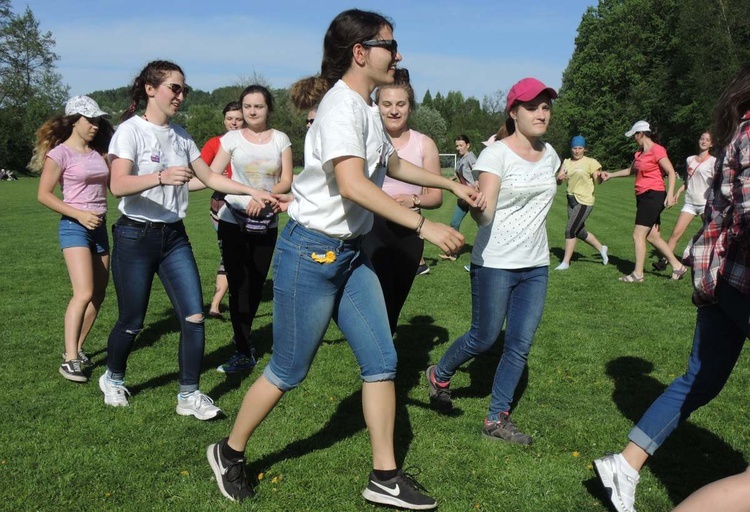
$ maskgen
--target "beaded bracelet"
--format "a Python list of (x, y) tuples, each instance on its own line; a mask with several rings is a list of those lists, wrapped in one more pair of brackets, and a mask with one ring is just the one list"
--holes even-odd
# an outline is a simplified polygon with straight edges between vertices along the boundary
[(161, 170), (159, 171), (158, 172), (158, 185), (162, 187), (163, 187), (162, 177), (162, 170)]
[(420, 215), (420, 220), (415, 230), (417, 234), (421, 237), (421, 232), (423, 225), (425, 221), (425, 217)]

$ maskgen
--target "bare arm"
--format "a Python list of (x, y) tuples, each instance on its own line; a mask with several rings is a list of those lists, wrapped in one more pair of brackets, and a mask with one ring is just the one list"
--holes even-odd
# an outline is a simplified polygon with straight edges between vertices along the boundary
[[(190, 164), (197, 177), (208, 187), (219, 192), (238, 195), (248, 195), (262, 206), (266, 203), (277, 204), (277, 200), (268, 192), (259, 190), (242, 184), (226, 177), (221, 173), (213, 172), (211, 168), (199, 157)], [(221, 154), (222, 149), (214, 160), (212, 167), (218, 161)], [(226, 168), (226, 164), (219, 169)]]
[(479, 177), (479, 188), (486, 199), (486, 207), (483, 211), (475, 208), (470, 210), (473, 219), (481, 226), (490, 224), (494, 219), (495, 211), (497, 206), (498, 196), (501, 186), (501, 180), (498, 175), (486, 172), (480, 172)]
[(287, 147), (281, 154), (281, 173), (279, 182), (271, 188), (271, 193), (287, 193), (291, 188), (293, 176), (293, 160), (291, 147)]
[(668, 181), (668, 189), (667, 196), (665, 200), (665, 206), (669, 208), (676, 203), (676, 197), (674, 196), (674, 192), (676, 177), (676, 173), (672, 164), (668, 157), (664, 157), (658, 161), (658, 163), (662, 170), (667, 173)]
[(76, 219), (82, 225), (88, 229), (94, 229), (100, 225), (102, 221), (101, 217), (97, 213), (77, 209), (63, 202), (59, 197), (54, 194), (54, 191), (62, 173), (62, 170), (56, 162), (50, 158), (46, 158), (41, 177), (39, 182), (37, 199), (42, 204), (48, 208), (62, 215)]
[[(406, 208), (397, 207), (396, 201), (384, 192), (367, 178), (363, 171), (365, 164), (363, 158), (349, 156), (334, 159), (334, 174), (341, 196), (378, 215), (393, 222), (416, 231), (421, 226), (419, 232), (422, 237), (435, 245), (448, 254), (456, 253), (464, 243), (463, 235), (447, 226), (429, 221), (416, 212)], [(434, 176), (429, 173), (422, 171), (427, 176)], [(416, 170), (420, 168), (413, 166)]]

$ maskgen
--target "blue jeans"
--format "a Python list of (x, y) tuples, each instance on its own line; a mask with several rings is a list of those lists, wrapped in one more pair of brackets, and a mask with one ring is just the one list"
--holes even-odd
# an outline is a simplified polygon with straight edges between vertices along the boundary
[(478, 355), (488, 351), (496, 343), (505, 322), (506, 326), (503, 352), (495, 374), (488, 416), (488, 420), (496, 420), (499, 413), (509, 412), (515, 391), (527, 361), (534, 334), (541, 320), (547, 291), (548, 266), (511, 270), (490, 268), (471, 264), (472, 318), (470, 330), (454, 341), (437, 365), (434, 377), (439, 381), (447, 383), (461, 365)]
[(189, 392), (198, 388), (204, 350), (205, 334), (203, 321), (188, 321), (187, 317), (203, 314), (201, 285), (197, 267), (183, 223), (179, 222), (170, 224), (138, 222), (122, 217), (113, 226), (112, 276), (118, 301), (119, 316), (108, 338), (107, 366), (114, 380), (123, 380), (126, 371), (127, 361), (137, 334), (142, 330), (155, 273), (159, 276), (169, 297), (181, 327), (181, 333), (178, 351), (180, 391)]
[[(359, 364), (361, 377), (366, 383), (395, 379), (397, 358), (390, 331), (386, 309), (380, 285), (369, 260), (360, 249), (361, 237), (354, 240), (339, 240), (305, 228), (291, 219), (283, 230), (278, 240), (273, 265), (274, 287), (273, 336), (273, 354), (263, 374), (268, 381), (283, 391), (292, 390), (304, 380), (331, 319), (335, 321), (345, 336)], [(312, 254), (319, 258), (331, 251), (336, 256), (334, 261), (321, 263), (314, 260)]]
[(450, 226), (456, 230), (459, 230), (461, 224), (463, 220), (468, 213), (469, 209), (463, 210), (457, 203), (456, 205), (450, 222)]
[(738, 290), (720, 281), (717, 290), (718, 304), (698, 308), (692, 349), (685, 374), (675, 379), (659, 398), (653, 403), (629, 434), (629, 439), (651, 455), (659, 448), (671, 433), (697, 409), (711, 401), (722, 390), (736, 363), (745, 341), (750, 335), (749, 321), (750, 317), (750, 298), (741, 294)]

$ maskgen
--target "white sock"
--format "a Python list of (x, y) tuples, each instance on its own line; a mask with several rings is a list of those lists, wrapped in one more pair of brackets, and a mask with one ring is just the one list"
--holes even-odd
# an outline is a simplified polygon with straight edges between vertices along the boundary
[(555, 269), (556, 270), (565, 270), (569, 269), (569, 265), (570, 264), (562, 262), (564, 263), (560, 263)]
[(604, 245), (603, 244), (600, 254), (602, 257), (603, 261), (603, 265), (607, 265), (608, 263), (608, 246)]

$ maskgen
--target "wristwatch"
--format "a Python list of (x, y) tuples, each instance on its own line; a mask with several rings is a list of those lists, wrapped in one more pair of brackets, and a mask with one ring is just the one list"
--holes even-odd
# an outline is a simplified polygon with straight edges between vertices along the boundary
[(412, 195), (413, 203), (413, 204), (415, 207), (420, 206), (421, 202), (418, 195), (414, 194)]

